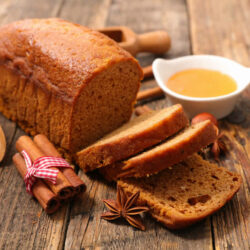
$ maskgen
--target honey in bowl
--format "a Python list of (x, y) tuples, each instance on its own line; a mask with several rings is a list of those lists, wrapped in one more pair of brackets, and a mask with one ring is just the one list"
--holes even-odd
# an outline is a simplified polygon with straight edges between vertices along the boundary
[(237, 85), (234, 79), (229, 76), (222, 73), (218, 71), (203, 69), (190, 69), (188, 70), (184, 70), (176, 73), (172, 76), (169, 79), (166, 83), (166, 86), (171, 90), (177, 93), (185, 96), (202, 98), (222, 96), (222, 95), (226, 95), (233, 92), (237, 89)]

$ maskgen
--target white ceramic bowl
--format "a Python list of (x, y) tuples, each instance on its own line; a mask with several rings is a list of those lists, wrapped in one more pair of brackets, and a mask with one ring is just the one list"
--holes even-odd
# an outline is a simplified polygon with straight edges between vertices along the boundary
[[(250, 80), (250, 68), (245, 67), (234, 61), (223, 57), (210, 55), (191, 55), (169, 60), (163, 59), (156, 59), (153, 63), (153, 70), (154, 76), (159, 86), (166, 94), (172, 104), (181, 103), (188, 116), (191, 118), (199, 113), (208, 112), (214, 115), (218, 119), (222, 118), (231, 113), (240, 94), (249, 84)], [(237, 82), (237, 89), (233, 92), (229, 94), (217, 97), (205, 98), (200, 98), (184, 96), (169, 89), (166, 85), (166, 83), (171, 76), (177, 72), (188, 69), (192, 69), (193, 68), (200, 68), (220, 71), (221, 72), (230, 76)]]

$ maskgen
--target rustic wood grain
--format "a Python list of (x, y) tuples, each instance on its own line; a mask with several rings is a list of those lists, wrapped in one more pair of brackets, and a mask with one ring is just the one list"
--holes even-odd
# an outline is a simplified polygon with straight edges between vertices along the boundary
[[(250, 249), (250, 241), (249, 237), (250, 233), (249, 212), (250, 203), (249, 192), (250, 169), (249, 171), (250, 162), (249, 156), (250, 148), (250, 86), (243, 94), (232, 114), (228, 118), (221, 121), (221, 125), (226, 138), (225, 140), (229, 151), (220, 163), (229, 169), (240, 173), (243, 178), (243, 184), (237, 195), (221, 210), (212, 217), (214, 244), (216, 249)], [(218, 1), (214, 0), (208, 1), (188, 0), (188, 4), (192, 45), (192, 52), (195, 54), (214, 54), (224, 56), (233, 59), (246, 66), (250, 67), (250, 37), (248, 32), (250, 20), (250, 2), (246, 0), (230, 0)]]
[(190, 18), (190, 24), (192, 47), (192, 52), (195, 54), (199, 54), (203, 53), (221, 55), (235, 60), (249, 67), (250, 65), (250, 38), (249, 34), (250, 12), (250, 2), (247, 0), (222, 0), (218, 1), (214, 0), (206, 1), (192, 0), (188, 0), (188, 6)]
[[(64, 243), (66, 225), (68, 216), (69, 206), (65, 206), (53, 216), (48, 216), (41, 208), (39, 204), (26, 193), (24, 183), (12, 162), (12, 157), (15, 151), (15, 141), (23, 132), (16, 125), (0, 115), (0, 121), (7, 138), (8, 148), (6, 156), (0, 168), (0, 206), (1, 210), (0, 217), (0, 249), (61, 249)], [(24, 18), (43, 18), (56, 16), (64, 1), (60, 0), (51, 1), (49, 0), (38, 0), (34, 1), (18, 0), (2, 0), (0, 3), (0, 25)]]
[[(13, 143), (12, 143), (6, 160), (4, 166), (2, 166), (0, 176), (1, 180), (0, 205), (1, 209), (0, 218), (0, 249), (37, 249), (41, 248), (48, 249), (58, 249), (64, 234), (63, 230), (65, 230), (64, 223), (66, 222), (65, 217), (67, 210), (67, 206), (66, 206), (53, 216), (49, 216), (43, 211), (38, 202), (35, 201), (30, 195), (26, 193), (24, 183), (18, 172), (12, 162), (12, 156), (16, 151)], [(19, 136), (25, 134), (18, 128), (12, 141), (15, 142)]]
[(90, 0), (92, 1), (86, 0), (65, 0), (65, 1), (59, 13), (58, 14), (59, 17), (90, 27), (94, 29), (103, 28), (105, 25), (108, 14), (109, 7), (111, 3), (111, 0)]
[(53, 2), (49, 0), (38, 0), (34, 1), (24, 0), (1, 0), (0, 3), (0, 25), (1, 25), (14, 21), (27, 18), (44, 18), (53, 17), (57, 16), (58, 13), (64, 0), (53, 0)]

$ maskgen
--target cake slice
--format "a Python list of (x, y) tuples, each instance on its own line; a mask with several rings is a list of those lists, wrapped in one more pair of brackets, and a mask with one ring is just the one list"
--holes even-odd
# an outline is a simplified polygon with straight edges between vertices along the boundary
[(135, 118), (135, 119), (119, 128), (100, 140), (76, 154), (76, 160), (79, 165), (85, 172), (99, 168), (127, 158), (136, 154), (160, 142), (170, 136), (176, 133), (188, 124), (188, 120), (181, 105), (179, 104), (157, 111), (153, 111)]
[(137, 179), (134, 178), (122, 179), (118, 181), (118, 185), (124, 189), (125, 193), (130, 195), (140, 191), (139, 204), (147, 205), (150, 209), (149, 213), (160, 222), (169, 228), (174, 229), (179, 229), (190, 225), (198, 221), (215, 212), (223, 206), (226, 202), (230, 200), (240, 187), (242, 180), (241, 176), (237, 173), (233, 173), (224, 168), (208, 162), (202, 159), (198, 154), (194, 154), (181, 163), (177, 164), (173, 168), (164, 170), (159, 174), (148, 177)]
[(180, 133), (159, 145), (151, 149), (129, 159), (123, 162), (119, 162), (104, 168), (100, 169), (100, 171), (104, 176), (108, 180), (114, 180), (118, 178), (131, 177), (141, 177), (146, 176), (157, 173), (162, 170), (175, 164), (185, 159), (189, 156), (198, 151), (202, 148), (212, 143), (216, 139), (217, 135), (217, 130), (215, 126), (209, 120), (190, 126)]

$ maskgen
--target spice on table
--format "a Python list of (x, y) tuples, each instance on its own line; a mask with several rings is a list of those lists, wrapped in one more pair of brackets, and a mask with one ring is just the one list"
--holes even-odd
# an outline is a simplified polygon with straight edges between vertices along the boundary
[(217, 119), (211, 114), (209, 113), (204, 113), (206, 112), (196, 115), (192, 120), (192, 124), (194, 124), (207, 120), (209, 120), (217, 127), (218, 131), (217, 139), (212, 143), (211, 148), (211, 153), (212, 153), (215, 160), (217, 161), (219, 160), (219, 156), (222, 152), (226, 152), (227, 150), (226, 146), (222, 138), (224, 135), (223, 133), (219, 132), (218, 123)]
[(34, 141), (28, 136), (21, 136), (16, 143), (16, 147), (19, 152), (13, 156), (13, 161), (17, 169), (25, 181), (27, 191), (36, 198), (43, 208), (48, 214), (53, 213), (59, 208), (61, 200), (65, 200), (70, 198), (77, 194), (86, 190), (86, 187), (82, 180), (77, 176), (72, 167), (62, 158), (60, 154), (46, 136), (40, 134), (40, 135), (35, 136)]
[(223, 152), (227, 152), (227, 148), (226, 145), (222, 139), (222, 138), (224, 135), (223, 133), (219, 133), (219, 134), (215, 142), (212, 144), (211, 151), (216, 161), (220, 160), (219, 159), (219, 155)]
[(146, 105), (142, 105), (144, 106), (140, 106), (136, 107), (134, 111), (136, 116), (140, 116), (141, 115), (149, 112), (153, 110)]
[(144, 77), (143, 79), (144, 79), (148, 78), (153, 77), (152, 65), (147, 66), (142, 68)]
[(145, 206), (137, 206), (135, 205), (139, 197), (140, 193), (140, 192), (134, 193), (136, 194), (129, 196), (131, 197), (127, 197), (125, 193), (121, 187), (117, 187), (117, 200), (103, 200), (103, 201), (105, 205), (110, 211), (106, 212), (101, 215), (101, 218), (108, 220), (114, 220), (121, 217), (125, 218), (129, 223), (131, 225), (142, 230), (145, 230), (145, 227), (142, 222), (141, 218), (139, 214), (140, 214), (149, 210), (149, 208)]
[[(41, 179), (37, 179), (33, 186), (32, 187), (32, 192), (35, 197), (43, 208), (48, 214), (51, 214), (57, 211), (60, 206), (60, 202), (58, 198), (56, 196), (49, 188)], [(27, 167), (25, 161), (22, 156), (18, 153), (16, 153), (13, 157), (13, 161), (18, 171), (22, 177), (23, 178), (24, 178), (27, 172)]]
[[(47, 156), (60, 157), (58, 158), (62, 157), (55, 147), (49, 140), (45, 135), (39, 134), (34, 137), (34, 141), (35, 143), (43, 153)], [(64, 175), (66, 177), (73, 187), (76, 195), (82, 192), (85, 192), (86, 188), (86, 186), (84, 183), (74, 171), (73, 168), (59, 168), (59, 169)]]
[(139, 92), (137, 95), (137, 101), (141, 101), (146, 99), (157, 98), (164, 96), (164, 94), (163, 90), (159, 87), (155, 87), (153, 88), (147, 89)]
[[(47, 170), (52, 171), (50, 170), (55, 171), (57, 172), (56, 181), (55, 183), (51, 182), (52, 181), (46, 178), (43, 178), (43, 181), (48, 185), (52, 192), (56, 194), (60, 199), (67, 199), (73, 196), (73, 187), (66, 177), (65, 177), (61, 171), (59, 171), (57, 167), (51, 167)], [(36, 160), (40, 159), (47, 156), (37, 147), (37, 146), (32, 140), (30, 137), (26, 136), (22, 136), (17, 140), (16, 144), (16, 148), (19, 152), (20, 153), (25, 153), (28, 157), (29, 155), (30, 159), (33, 163), (34, 164)], [(48, 175), (51, 176), (51, 174)], [(32, 182), (32, 177), (31, 180)], [(28, 189), (28, 184), (27, 187)]]
[(218, 126), (218, 122), (216, 118), (211, 114), (209, 113), (204, 112), (202, 113), (201, 113), (192, 118), (192, 124), (195, 124), (206, 120), (210, 120), (217, 128)]

